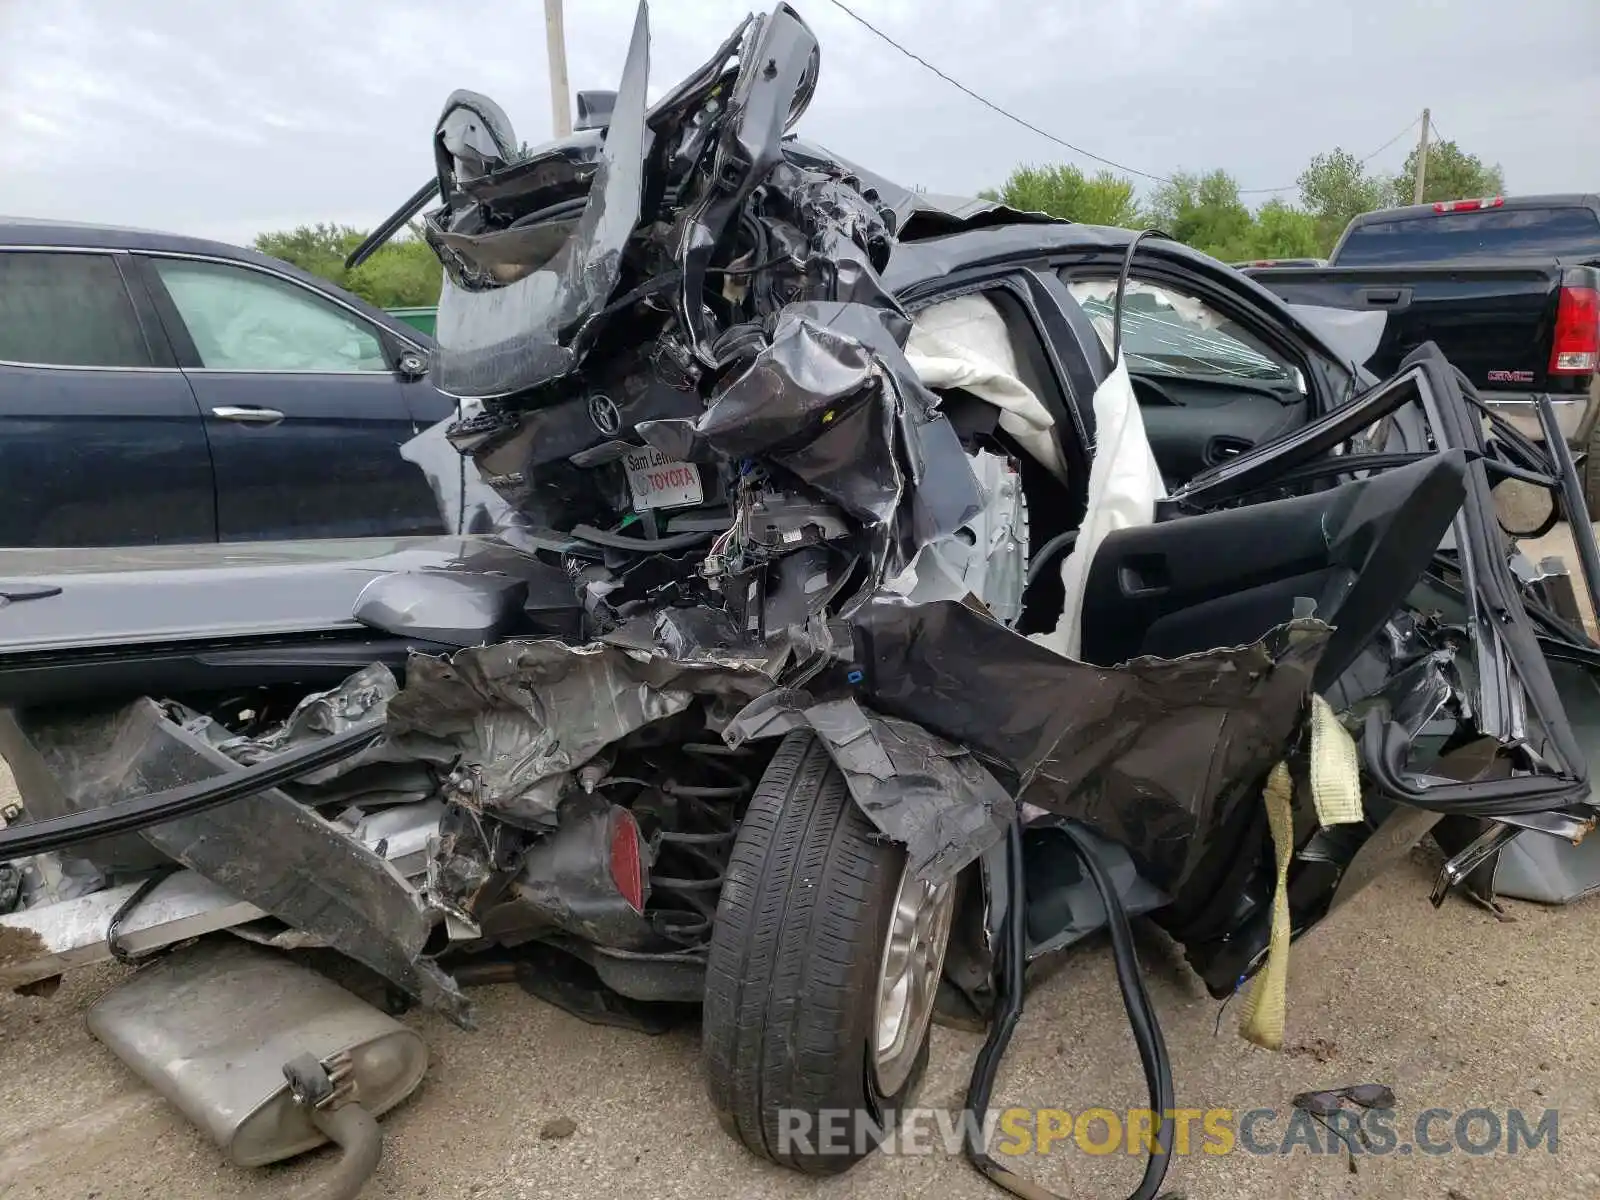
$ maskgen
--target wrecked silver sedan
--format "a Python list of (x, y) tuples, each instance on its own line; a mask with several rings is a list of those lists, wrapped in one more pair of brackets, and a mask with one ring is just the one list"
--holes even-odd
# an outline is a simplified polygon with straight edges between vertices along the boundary
[[(281, 986), (272, 951), (327, 946), (377, 974), (394, 996), (472, 1023), (461, 981), (506, 963), (529, 989), (590, 1019), (654, 1028), (663, 1004), (700, 1004), (709, 1094), (727, 1129), (755, 1153), (809, 1172), (840, 1171), (871, 1148), (783, 1138), (782, 1115), (854, 1112), (881, 1138), (918, 1088), (935, 1012), (988, 1025), (967, 1106), (981, 1112), (1022, 1005), (1026, 964), (1107, 929), (1159, 1124), (1141, 1197), (1155, 1194), (1171, 1147), (1173, 1082), (1128, 929), (1144, 913), (1170, 932), (1216, 997), (1250, 987), (1243, 1032), (1266, 1046), (1281, 1042), (1287, 946), (1430, 830), (1453, 851), (1436, 897), (1522, 845), (1522, 884), (1587, 888), (1574, 847), (1594, 824), (1587, 749), (1568, 713), (1591, 713), (1599, 657), (1559, 562), (1530, 563), (1496, 515), (1504, 487), (1544, 497), (1543, 528), (1583, 506), (1563, 439), (1534, 443), (1492, 417), (1431, 345), (1382, 382), (1362, 371), (1361, 336), (1168, 239), (912, 194), (792, 136), (820, 72), (817, 41), (789, 7), (737, 28), (702, 69), (647, 107), (649, 35), (642, 6), (621, 83), (573, 138), (521, 158), (508, 118), (486, 97), (456, 92), (434, 132), (438, 176), (384, 230), (419, 212), (446, 274), (433, 379), (463, 401), (460, 417), (405, 447), (462, 525), (451, 538), (7, 554), (0, 566), (0, 744), (25, 801), (0, 841), (0, 980), (14, 987), (105, 957), (151, 962), (95, 1019), (97, 1032), (244, 1162), (270, 1161), (326, 1138), (369, 1145), (371, 1124), (339, 1113), (392, 1105), (420, 1078), (422, 1051), (391, 1029), (345, 1012), (326, 1038), (315, 1006), (275, 1030), (251, 1105), (170, 1075), (156, 1046), (185, 1045), (177, 1010)], [(1573, 529), (1588, 591), (1600, 582), (1600, 553), (1586, 523)], [(1002, 1187), (1027, 1189), (972, 1139), (970, 1157)]]

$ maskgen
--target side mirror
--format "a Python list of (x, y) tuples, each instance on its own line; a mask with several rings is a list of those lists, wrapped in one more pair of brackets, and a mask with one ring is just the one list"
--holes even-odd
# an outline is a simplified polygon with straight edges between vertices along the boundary
[(574, 131), (608, 128), (611, 121), (617, 98), (617, 91), (581, 90), (576, 93), (577, 118), (574, 124)]
[(422, 351), (408, 348), (402, 351), (397, 362), (397, 371), (401, 378), (408, 381), (416, 381), (426, 377), (429, 370), (428, 356)]

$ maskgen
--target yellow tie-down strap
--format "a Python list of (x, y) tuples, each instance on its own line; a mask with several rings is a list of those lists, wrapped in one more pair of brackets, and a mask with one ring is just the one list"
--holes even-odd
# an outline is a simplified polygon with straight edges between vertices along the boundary
[(1328, 702), (1319, 693), (1311, 696), (1311, 730), (1310, 783), (1315, 810), (1321, 827), (1360, 822), (1364, 819), (1358, 751), (1354, 740), (1338, 719)]
[[(1287, 974), (1291, 927), (1287, 895), (1288, 871), (1294, 848), (1292, 809), (1292, 781), (1287, 763), (1280, 763), (1271, 771), (1263, 795), (1275, 853), (1276, 875), (1270, 936), (1266, 960), (1245, 999), (1240, 1028), (1241, 1036), (1253, 1043), (1272, 1050), (1282, 1049), (1286, 1018)], [(1328, 703), (1319, 694), (1311, 697), (1310, 783), (1313, 803), (1321, 827), (1363, 820), (1358, 757), (1354, 741), (1341, 724)]]

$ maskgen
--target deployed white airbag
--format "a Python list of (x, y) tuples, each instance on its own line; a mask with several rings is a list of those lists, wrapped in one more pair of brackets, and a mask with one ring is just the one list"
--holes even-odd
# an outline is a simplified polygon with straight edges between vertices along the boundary
[(999, 425), (1033, 458), (1065, 482), (1065, 469), (1053, 431), (1054, 418), (1030, 388), (1019, 377), (1017, 359), (1003, 317), (990, 299), (977, 293), (936, 304), (916, 314), (904, 353), (924, 386), (932, 388), (960, 388), (1000, 409)]
[(1090, 469), (1086, 515), (1074, 547), (1062, 563), (1061, 576), (1065, 592), (1064, 608), (1053, 633), (1032, 635), (1034, 640), (1068, 657), (1078, 658), (1081, 651), (1081, 613), (1089, 565), (1104, 538), (1115, 530), (1152, 524), (1156, 501), (1166, 496), (1164, 484), (1149, 444), (1124, 358), (1119, 357), (1115, 367), (1094, 393), (1093, 404), (1096, 426), (1096, 441)]

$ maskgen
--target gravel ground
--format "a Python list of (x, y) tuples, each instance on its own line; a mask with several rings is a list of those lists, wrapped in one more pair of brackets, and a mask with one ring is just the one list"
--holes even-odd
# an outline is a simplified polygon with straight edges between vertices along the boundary
[[(1558, 1152), (1362, 1155), (1354, 1161), (1335, 1155), (1196, 1154), (1176, 1160), (1166, 1185), (1174, 1199), (1402, 1197), (1420, 1200), (1535, 1200), (1599, 1196), (1600, 900), (1555, 910), (1511, 903), (1506, 920), (1455, 898), (1435, 912), (1426, 899), (1439, 860), (1423, 848), (1297, 946), (1291, 963), (1288, 1049), (1272, 1055), (1236, 1037), (1237, 1006), (1223, 1018), (1168, 944), (1152, 931), (1143, 936), (1146, 971), (1174, 1064), (1180, 1105), (1286, 1111), (1297, 1091), (1367, 1082), (1388, 1082), (1398, 1095), (1401, 1142), (1424, 1109), (1559, 1110)], [(653, 1037), (588, 1026), (505, 985), (475, 991), (481, 1029), (467, 1034), (426, 1015), (408, 1016), (428, 1042), (434, 1060), (421, 1090), (385, 1120), (386, 1156), (367, 1194), (411, 1198), (627, 1196), (662, 1197), (990, 1197), (1002, 1194), (944, 1153), (875, 1157), (842, 1178), (816, 1182), (759, 1164), (720, 1132), (703, 1094), (694, 1029)], [(0, 1196), (83, 1200), (280, 1196), (327, 1164), (321, 1153), (288, 1167), (246, 1172), (225, 1166), (214, 1148), (88, 1035), (82, 1013), (124, 970), (109, 966), (73, 974), (49, 997), (0, 994)], [(997, 1089), (996, 1104), (1119, 1109), (1144, 1104), (1137, 1057), (1123, 1018), (1108, 950), (1097, 943), (1074, 950), (1034, 989)], [(1022, 1169), (1063, 1194), (1125, 1195), (1135, 1184), (1140, 1164), (1127, 1156), (1092, 1157), (1071, 1146), (1023, 1161)], [(937, 1029), (923, 1103), (958, 1107), (979, 1037)], [(1563, 551), (1559, 533), (1540, 552)], [(1261, 1126), (1282, 1137), (1283, 1119)], [(0, 803), (11, 785), (0, 770)]]

